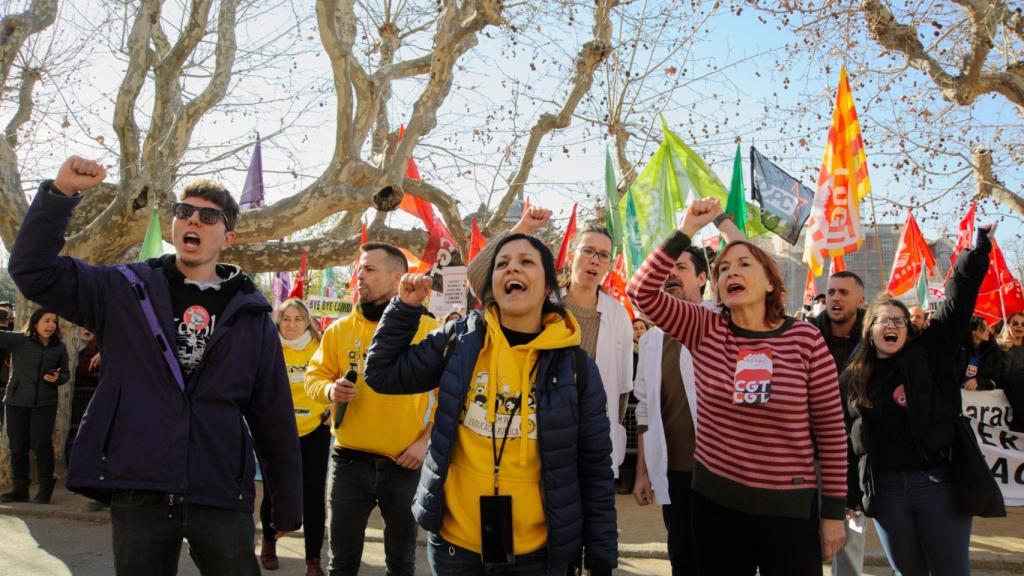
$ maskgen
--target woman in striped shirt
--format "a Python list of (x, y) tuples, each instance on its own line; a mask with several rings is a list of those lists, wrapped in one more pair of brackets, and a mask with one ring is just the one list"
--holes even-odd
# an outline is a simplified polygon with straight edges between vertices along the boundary
[[(721, 313), (665, 295), (660, 289), (680, 253), (691, 243), (691, 236), (713, 220), (717, 224), (726, 218), (717, 199), (695, 200), (678, 230), (647, 258), (631, 281), (627, 291), (634, 304), (657, 326), (683, 343), (692, 352), (697, 386), (697, 417), (700, 423), (693, 475), (693, 507), (694, 542), (699, 574), (783, 574), (789, 576), (820, 575), (822, 558), (830, 557), (843, 545), (846, 483), (846, 436), (835, 365), (819, 331), (811, 324), (784, 315), (785, 288), (777, 265), (764, 251), (745, 241), (731, 242), (716, 260), (712, 273)], [(816, 451), (821, 463), (823, 494), (819, 497), (814, 461)]]

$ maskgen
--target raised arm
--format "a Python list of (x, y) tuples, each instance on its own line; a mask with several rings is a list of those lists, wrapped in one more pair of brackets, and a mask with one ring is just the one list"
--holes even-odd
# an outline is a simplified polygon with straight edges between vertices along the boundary
[(967, 336), (970, 329), (970, 319), (974, 310), (980, 287), (987, 273), (989, 265), (989, 256), (992, 247), (990, 236), (994, 231), (992, 226), (978, 227), (977, 244), (974, 248), (961, 252), (954, 266), (953, 273), (945, 285), (946, 299), (940, 304), (929, 325), (922, 334), (922, 338), (926, 338), (929, 353), (942, 357), (952, 357)]
[(629, 298), (653, 323), (692, 350), (696, 349), (703, 335), (715, 325), (716, 314), (702, 307), (668, 295), (662, 289), (671, 269), (685, 249), (691, 245), (691, 237), (721, 212), (719, 201), (712, 199), (702, 199), (692, 203), (678, 230), (648, 256), (631, 279), (627, 289)]
[[(498, 243), (505, 234), (491, 240), (469, 265), (467, 269), (467, 275), (472, 291), (480, 300), (484, 299), (483, 289), (486, 283), (486, 277), (489, 265), (493, 258)], [(511, 228), (507, 234), (521, 233), (531, 235), (539, 229), (546, 225), (552, 214), (551, 210), (531, 206), (523, 212), (519, 221)]]
[(411, 343), (416, 334), (423, 311), (422, 304), (430, 290), (431, 279), (424, 274), (405, 274), (400, 282), (399, 293), (388, 305), (377, 327), (366, 357), (364, 379), (368, 386), (380, 394), (409, 394), (426, 392), (437, 387), (445, 366), (445, 350), (458, 327), (467, 322), (467, 318), (448, 323), (431, 333), (415, 345)]
[(11, 252), (9, 271), (15, 283), (25, 297), (53, 310), (59, 315), (78, 325), (96, 326), (106, 294), (102, 286), (104, 275), (102, 269), (72, 258), (59, 255), (65, 243), (64, 235), (74, 207), (81, 201), (80, 191), (99, 185), (105, 176), (102, 166), (95, 162), (72, 156), (61, 167), (56, 180), (42, 182), (20, 228)]

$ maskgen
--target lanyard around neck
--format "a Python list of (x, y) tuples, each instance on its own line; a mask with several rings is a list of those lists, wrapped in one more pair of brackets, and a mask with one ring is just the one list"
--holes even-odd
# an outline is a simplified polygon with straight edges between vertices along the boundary
[(499, 494), (499, 475), (500, 465), (512, 423), (522, 401), (523, 392), (520, 392), (520, 402), (515, 405), (509, 417), (504, 433), (501, 445), (500, 452), (497, 447), (496, 436), (496, 424), (497, 418), (495, 415), (495, 420), (491, 422), (492, 434), (492, 445), (493, 469), (494, 481), (493, 486), (495, 495)]

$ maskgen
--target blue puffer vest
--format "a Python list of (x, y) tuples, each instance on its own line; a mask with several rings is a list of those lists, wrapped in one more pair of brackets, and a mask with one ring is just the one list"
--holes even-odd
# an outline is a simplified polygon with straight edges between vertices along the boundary
[[(535, 383), (543, 502), (548, 528), (547, 548), (551, 565), (569, 564), (585, 548), (588, 568), (600, 573), (617, 566), (617, 529), (610, 456), (611, 446), (605, 394), (596, 365), (588, 357), (585, 378), (578, 391), (573, 369), (576, 362), (574, 348), (540, 353), (536, 374), (540, 375)], [(419, 393), (439, 388), (438, 408), (413, 507), (414, 516), (423, 528), (435, 533), (441, 530), (445, 506), (444, 487), (460, 415), (487, 330), (482, 316), (476, 312), (436, 330), (415, 346), (409, 346), (423, 310), (405, 305), (396, 297), (389, 305), (378, 326), (366, 360), (365, 378), (368, 385), (381, 394)]]

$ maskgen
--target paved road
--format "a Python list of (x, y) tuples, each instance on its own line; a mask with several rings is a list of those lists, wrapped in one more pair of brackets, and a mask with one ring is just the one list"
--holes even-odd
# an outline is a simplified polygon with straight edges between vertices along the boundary
[[(44, 575), (49, 576), (110, 576), (113, 572), (109, 524), (105, 522), (94, 522), (47, 517), (21, 517), (10, 515), (0, 515), (0, 576)], [(281, 569), (266, 574), (298, 574), (304, 571), (302, 541), (298, 538), (285, 538), (279, 546)], [(666, 560), (624, 558), (616, 575), (668, 576), (672, 573)], [(367, 542), (364, 552), (362, 575), (375, 576), (385, 575), (383, 545), (378, 542)], [(189, 559), (186, 546), (183, 550), (179, 567), (180, 576), (198, 576), (198, 571)], [(417, 559), (420, 574), (428, 574), (425, 555), (421, 546)], [(889, 576), (889, 569), (867, 568), (865, 574), (871, 576)], [(1012, 576), (1012, 572), (991, 572), (974, 570), (974, 576)]]

